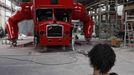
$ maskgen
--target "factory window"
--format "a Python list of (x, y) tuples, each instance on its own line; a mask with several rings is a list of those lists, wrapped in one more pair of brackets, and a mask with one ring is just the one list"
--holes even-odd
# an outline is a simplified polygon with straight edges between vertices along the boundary
[(36, 20), (38, 21), (51, 20), (52, 18), (52, 9), (37, 9), (36, 12)]
[(55, 18), (58, 22), (59, 21), (69, 22), (69, 12), (67, 10), (61, 9), (55, 9)]
[(50, 0), (50, 3), (53, 4), (58, 4), (58, 0)]

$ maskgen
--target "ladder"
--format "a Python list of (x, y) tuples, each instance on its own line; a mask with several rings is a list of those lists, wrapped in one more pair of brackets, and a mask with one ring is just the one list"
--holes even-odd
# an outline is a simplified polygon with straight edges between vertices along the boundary
[(128, 45), (130, 45), (134, 44), (134, 34), (133, 25), (131, 23), (127, 23), (127, 35)]
[(126, 11), (125, 16), (125, 29), (124, 42), (124, 46), (129, 46), (130, 47), (134, 46), (134, 15), (128, 15)]

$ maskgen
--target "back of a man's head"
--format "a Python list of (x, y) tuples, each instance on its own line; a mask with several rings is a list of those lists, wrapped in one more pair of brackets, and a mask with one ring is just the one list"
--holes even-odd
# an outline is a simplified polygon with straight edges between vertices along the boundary
[(108, 75), (117, 75), (119, 74), (113, 72)]
[(88, 58), (89, 57), (91, 62), (91, 66), (93, 66), (93, 68), (100, 71), (100, 73), (104, 74), (109, 72), (109, 70), (113, 67), (115, 62), (116, 56), (113, 49), (107, 44), (98, 44), (94, 46), (88, 54)]

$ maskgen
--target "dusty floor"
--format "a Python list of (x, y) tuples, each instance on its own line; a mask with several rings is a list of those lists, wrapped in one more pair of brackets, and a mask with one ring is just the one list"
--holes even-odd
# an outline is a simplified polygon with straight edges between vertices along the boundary
[[(57, 51), (53, 52), (43, 53), (38, 52), (38, 50), (31, 46), (27, 47), (20, 47), (22, 46), (16, 47), (11, 47), (8, 45), (4, 45), (0, 44), (0, 74), (3, 75), (88, 75), (92, 74), (92, 68), (89, 64), (90, 60), (89, 62), (88, 58), (83, 55), (76, 52), (77, 51), (82, 51), (86, 52), (91, 50), (90, 49), (99, 41), (92, 39), (90, 43), (91, 44), (85, 44), (87, 43), (83, 41), (85, 40), (81, 40), (82, 45), (76, 45), (76, 51), (70, 51), (66, 52), (62, 51)], [(114, 48), (115, 51), (117, 56), (116, 63), (114, 67), (112, 68), (111, 72), (116, 72), (120, 75), (134, 75), (134, 48), (125, 48), (121, 47), (119, 48)], [(23, 40), (19, 40), (19, 44), (21, 44), (32, 41), (32, 39), (30, 38), (26, 38)], [(100, 40), (99, 43), (104, 41)]]

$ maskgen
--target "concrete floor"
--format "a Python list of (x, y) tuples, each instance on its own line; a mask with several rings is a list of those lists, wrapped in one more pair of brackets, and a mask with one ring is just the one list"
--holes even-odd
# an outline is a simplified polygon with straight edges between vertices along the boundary
[[(22, 46), (16, 47), (11, 47), (8, 45), (4, 45), (0, 44), (0, 74), (3, 75), (91, 75), (93, 70), (92, 71), (92, 67), (89, 64), (90, 60), (89, 62), (88, 58), (81, 54), (77, 53), (73, 51), (63, 52), (58, 51), (54, 52), (44, 53), (40, 53), (33, 47), (20, 47)], [(116, 52), (117, 58), (115, 66), (112, 68), (111, 72), (115, 72), (119, 74), (120, 75), (134, 75), (134, 48), (114, 48), (115, 52)], [(92, 39), (90, 44), (86, 44), (86, 42), (82, 41), (82, 45), (76, 45), (76, 50), (79, 51), (90, 51), (90, 49), (99, 41), (97, 40)], [(19, 44), (21, 44), (32, 41), (32, 39), (30, 38), (26, 38), (23, 40), (19, 40)], [(104, 41), (100, 41), (99, 42), (103, 42)]]

